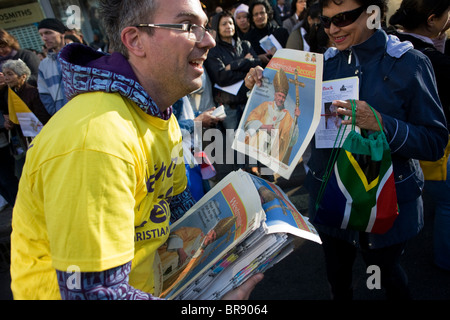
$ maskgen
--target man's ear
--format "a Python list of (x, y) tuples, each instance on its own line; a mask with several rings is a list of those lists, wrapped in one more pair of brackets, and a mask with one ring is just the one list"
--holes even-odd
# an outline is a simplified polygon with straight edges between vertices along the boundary
[(433, 14), (429, 16), (427, 20), (427, 24), (429, 27), (433, 27), (435, 23), (436, 17), (436, 16), (437, 15)]
[(139, 57), (143, 57), (145, 56), (145, 52), (144, 47), (142, 41), (142, 33), (135, 27), (127, 27), (122, 30), (121, 35), (121, 39), (123, 43), (130, 53), (134, 55)]
[[(428, 17), (427, 22), (427, 27), (432, 29), (433, 31), (437, 28), (435, 27), (439, 27), (441, 26), (436, 24), (439, 23), (440, 17), (439, 18), (436, 14), (432, 14)], [(441, 31), (440, 29), (439, 31)]]

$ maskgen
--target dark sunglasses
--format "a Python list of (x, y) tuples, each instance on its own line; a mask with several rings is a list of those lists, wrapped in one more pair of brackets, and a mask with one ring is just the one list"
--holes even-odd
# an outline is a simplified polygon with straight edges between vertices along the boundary
[(330, 28), (332, 22), (336, 27), (344, 27), (349, 25), (355, 22), (366, 8), (365, 6), (361, 6), (361, 7), (354, 9), (354, 10), (342, 12), (337, 14), (330, 18), (322, 15), (321, 14), (320, 19), (323, 25), (326, 29)]

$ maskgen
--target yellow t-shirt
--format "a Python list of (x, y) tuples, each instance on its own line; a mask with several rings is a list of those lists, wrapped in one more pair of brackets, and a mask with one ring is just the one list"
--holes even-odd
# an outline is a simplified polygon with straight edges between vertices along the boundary
[(98, 93), (79, 94), (52, 118), (33, 142), (28, 152), (13, 214), (13, 232), (11, 238), (11, 265), (12, 289), (15, 299), (61, 299), (55, 269), (65, 271), (98, 272), (122, 265), (132, 260), (130, 284), (138, 289), (157, 295), (160, 289), (159, 279), (153, 276), (157, 273), (159, 258), (155, 256), (156, 250), (168, 239), (170, 215), (169, 205), (170, 197), (184, 191), (187, 183), (181, 145), (181, 134), (174, 115), (167, 121), (147, 115), (134, 103), (118, 94)]

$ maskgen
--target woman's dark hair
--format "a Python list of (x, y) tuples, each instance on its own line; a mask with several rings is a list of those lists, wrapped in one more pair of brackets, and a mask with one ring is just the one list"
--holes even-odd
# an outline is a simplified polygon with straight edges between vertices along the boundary
[(407, 30), (411, 30), (416, 28), (427, 23), (428, 18), (433, 14), (440, 18), (450, 6), (450, 0), (403, 0), (398, 10), (393, 14), (389, 20), (389, 23), (393, 26), (401, 26)]
[[(370, 6), (374, 5), (379, 7), (380, 8), (381, 18), (382, 20), (384, 18), (387, 11), (387, 4), (388, 0), (353, 0), (357, 3), (367, 8)], [(330, 2), (332, 2), (337, 5), (343, 4), (342, 3), (346, 0), (319, 0), (319, 4), (321, 9), (323, 9), (323, 7), (327, 7)]]
[[(317, 24), (310, 26), (306, 20), (302, 27), (307, 31), (305, 36), (305, 40), (310, 46), (310, 51), (312, 52), (321, 53), (325, 52), (328, 46), (329, 38), (324, 29), (322, 24)], [(318, 2), (311, 4), (308, 8), (306, 17), (310, 17), (314, 19), (319, 17), (321, 13), (321, 9)]]
[[(297, 9), (296, 5), (299, 0), (293, 0), (291, 3), (291, 15), (294, 15), (296, 13)], [(303, 10), (298, 19), (299, 19), (299, 21), (303, 20), (306, 16), (307, 9)]]
[(253, 8), (257, 5), (262, 5), (265, 7), (267, 15), (267, 19), (268, 23), (273, 19), (273, 14), (274, 14), (272, 6), (271, 6), (267, 0), (252, 0), (249, 5), (249, 18), (250, 24), (254, 26), (253, 17)]
[[(230, 11), (226, 10), (224, 10), (214, 15), (211, 22), (211, 27), (216, 33), (216, 41), (219, 41), (221, 38), (219, 31), (220, 20), (225, 17), (230, 17), (232, 20), (235, 27), (236, 29), (236, 23), (234, 19), (233, 15)], [(237, 36), (237, 30), (235, 30), (235, 33), (234, 38), (238, 37)]]

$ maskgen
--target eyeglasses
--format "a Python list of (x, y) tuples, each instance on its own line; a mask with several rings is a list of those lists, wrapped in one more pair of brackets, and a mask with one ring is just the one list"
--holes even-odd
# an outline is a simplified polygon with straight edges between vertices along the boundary
[(194, 24), (139, 24), (134, 27), (148, 27), (157, 28), (170, 29), (177, 30), (185, 32), (188, 32), (188, 38), (193, 41), (197, 42), (201, 42), (205, 36), (206, 32), (210, 32), (209, 27), (208, 29), (202, 26), (201, 26)]
[(266, 16), (267, 12), (263, 11), (261, 12), (257, 12), (253, 14), (254, 17), (265, 16)]
[(337, 14), (330, 18), (325, 16), (320, 15), (320, 19), (323, 25), (326, 29), (330, 28), (332, 22), (336, 27), (344, 27), (349, 25), (355, 22), (366, 8), (365, 6), (361, 6), (361, 7), (354, 9), (354, 10), (342, 12)]

